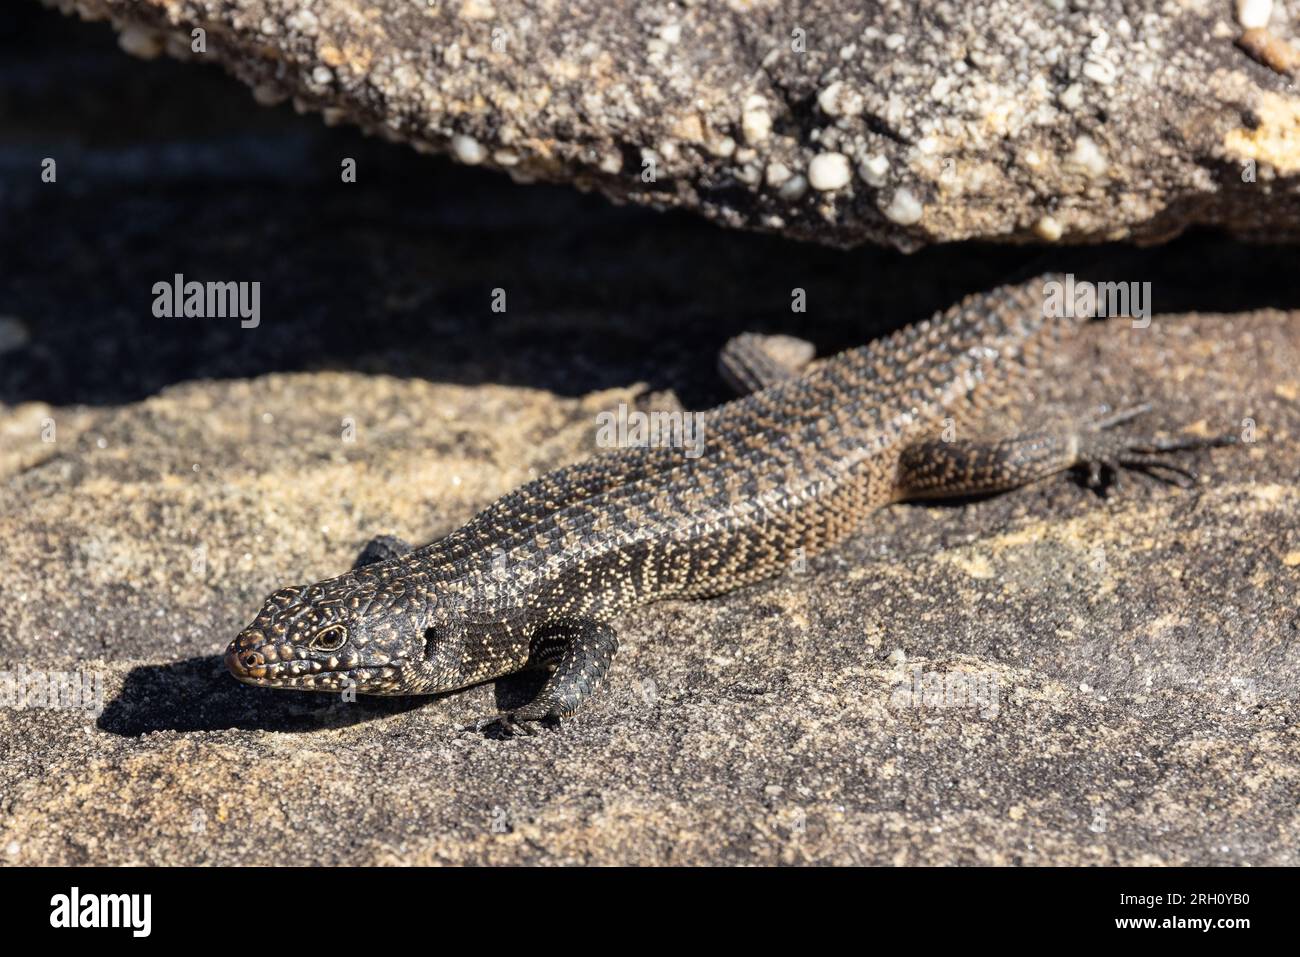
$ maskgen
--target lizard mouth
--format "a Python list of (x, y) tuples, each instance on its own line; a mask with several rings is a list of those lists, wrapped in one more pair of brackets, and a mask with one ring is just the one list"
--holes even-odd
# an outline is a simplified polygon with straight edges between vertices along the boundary
[(232, 675), (243, 683), (255, 686), (325, 691), (341, 691), (351, 688), (361, 693), (393, 693), (400, 674), (401, 661), (394, 659), (382, 665), (370, 665), (360, 664), (348, 667), (330, 667), (325, 663), (311, 659), (297, 659), (268, 662), (261, 651), (240, 646), (237, 640), (231, 644), (224, 657), (224, 663)]
[[(323, 691), (341, 691), (351, 688), (360, 693), (376, 694), (395, 693), (399, 675), (398, 663), (377, 667), (360, 667), (327, 671), (322, 669), (302, 671), (276, 665), (248, 670), (232, 667), (228, 664), (229, 671), (241, 682), (252, 686)], [(293, 666), (312, 663), (294, 662)]]

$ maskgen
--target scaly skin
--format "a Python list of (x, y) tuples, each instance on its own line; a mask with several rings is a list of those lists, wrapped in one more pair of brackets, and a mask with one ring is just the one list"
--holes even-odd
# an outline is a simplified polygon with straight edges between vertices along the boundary
[(606, 673), (618, 642), (610, 621), (643, 602), (717, 594), (773, 575), (855, 533), (876, 508), (905, 499), (1005, 490), (1082, 463), (1156, 469), (1155, 453), (1210, 443), (1140, 444), (1089, 427), (986, 444), (940, 441), (941, 419), (976, 402), (979, 389), (1008, 389), (1056, 341), (1086, 320), (1044, 318), (1044, 278), (967, 299), (947, 313), (826, 361), (802, 377), (774, 355), (802, 353), (787, 340), (765, 355), (757, 337), (742, 337), (723, 357), (733, 382), (759, 390), (705, 414), (705, 454), (694, 458), (673, 447), (614, 450), (544, 476), (498, 500), (455, 533), (414, 551), (391, 539), (377, 540), (363, 565), (331, 580), (279, 590), (227, 650), (227, 666), (243, 682), (274, 687), (395, 695), (448, 691), (538, 666), (554, 670), (537, 698), (508, 716), (511, 723), (556, 718), (572, 713)]

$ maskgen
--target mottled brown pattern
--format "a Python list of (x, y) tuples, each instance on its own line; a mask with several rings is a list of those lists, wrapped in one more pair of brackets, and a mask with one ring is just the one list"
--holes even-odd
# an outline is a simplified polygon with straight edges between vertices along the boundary
[[(241, 680), (278, 687), (388, 694), (425, 693), (454, 689), (534, 666), (555, 668), (538, 699), (512, 715), (533, 720), (571, 713), (606, 671), (617, 644), (610, 621), (636, 605), (666, 598), (714, 595), (773, 575), (851, 535), (875, 509), (897, 500), (1008, 489), (1083, 461), (1126, 462), (1133, 443), (1078, 430), (988, 443), (941, 440), (942, 419), (974, 405), (975, 392), (985, 383), (1003, 390), (1039, 361), (1047, 344), (1084, 320), (1045, 318), (1043, 277), (1022, 285), (971, 297), (940, 316), (824, 362), (804, 376), (754, 359), (754, 341), (732, 356), (746, 367), (731, 378), (767, 387), (704, 414), (705, 453), (694, 459), (677, 447), (622, 449), (555, 471), (500, 499), (455, 533), (415, 551), (380, 551), (380, 560), (314, 586), (279, 591), (229, 649), (226, 662)], [(332, 646), (341, 623), (348, 635), (343, 648), (319, 647), (326, 628)]]

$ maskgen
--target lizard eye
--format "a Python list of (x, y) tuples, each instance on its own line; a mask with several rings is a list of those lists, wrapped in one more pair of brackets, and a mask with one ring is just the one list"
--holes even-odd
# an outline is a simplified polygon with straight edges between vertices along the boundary
[(313, 650), (327, 652), (337, 651), (346, 643), (348, 636), (347, 628), (339, 623), (327, 627), (314, 636), (307, 646)]

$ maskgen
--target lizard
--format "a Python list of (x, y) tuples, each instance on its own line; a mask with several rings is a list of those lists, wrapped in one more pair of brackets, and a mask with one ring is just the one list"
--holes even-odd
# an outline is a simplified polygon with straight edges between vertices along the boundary
[(617, 617), (635, 606), (662, 599), (708, 597), (765, 579), (859, 531), (875, 509), (903, 501), (1000, 493), (1073, 468), (1084, 471), (1089, 485), (1102, 490), (1129, 469), (1175, 484), (1195, 483), (1196, 474), (1163, 457), (1167, 453), (1233, 444), (1233, 436), (1156, 440), (1115, 429), (1149, 407), (992, 440), (941, 436), (944, 417), (979, 408), (982, 396), (1004, 394), (1041, 367), (1045, 353), (1095, 315), (1050, 315), (1044, 277), (967, 297), (950, 309), (866, 345), (814, 363), (812, 345), (791, 337), (742, 334), (722, 348), (719, 369), (743, 395), (703, 414), (706, 454), (693, 457), (672, 446), (619, 448), (552, 471), (502, 497), (455, 531), (419, 549), (386, 534), (371, 540), (347, 573), (315, 584), (280, 588), (229, 645), (224, 662), (233, 676), (248, 684), (278, 688), (388, 695), (430, 694), (456, 690), (526, 670), (545, 669), (544, 682), (531, 701), (470, 727), (525, 734), (574, 714), (606, 677), (618, 648)]

